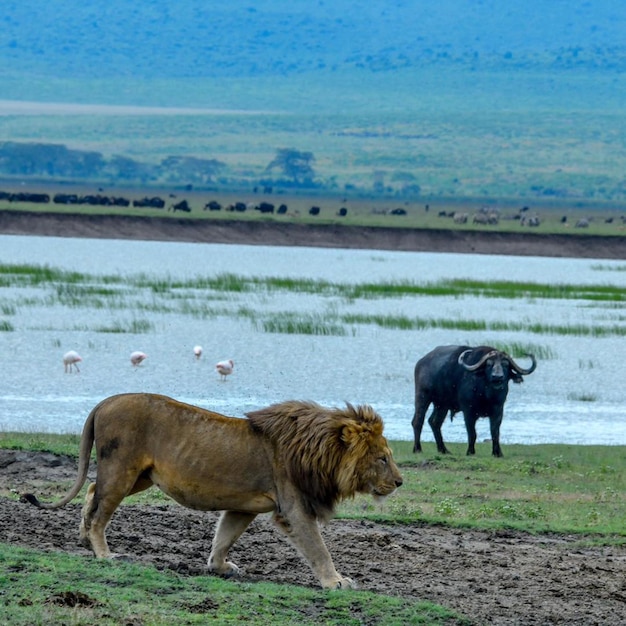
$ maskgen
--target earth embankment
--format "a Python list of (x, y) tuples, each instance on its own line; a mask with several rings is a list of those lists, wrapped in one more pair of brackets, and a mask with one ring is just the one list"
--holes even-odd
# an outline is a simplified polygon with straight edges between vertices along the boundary
[(626, 245), (622, 236), (592, 236), (581, 234), (572, 235), (430, 229), (419, 229), (396, 227), (367, 227), (331, 224), (303, 224), (268, 221), (221, 220), (104, 215), (87, 215), (1, 210), (0, 215), (0, 234), (125, 239), (259, 245), (328, 247), (335, 248), (441, 252), (528, 256), (610, 259), (626, 259)]

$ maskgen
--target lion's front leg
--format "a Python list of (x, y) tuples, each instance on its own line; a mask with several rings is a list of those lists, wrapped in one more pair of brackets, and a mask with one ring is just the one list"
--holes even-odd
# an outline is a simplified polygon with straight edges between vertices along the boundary
[(223, 511), (218, 522), (212, 545), (212, 550), (208, 562), (208, 566), (209, 570), (217, 574), (225, 576), (233, 576), (239, 574), (239, 568), (233, 563), (225, 560), (229, 550), (236, 541), (254, 519), (257, 514), (244, 513), (240, 513), (232, 511)]
[(300, 511), (292, 511), (288, 516), (283, 514), (274, 514), (274, 520), (277, 526), (292, 542), (306, 559), (320, 582), (322, 587), (328, 589), (356, 589), (358, 585), (351, 579), (340, 575), (335, 568), (330, 554), (324, 542), (316, 519)]

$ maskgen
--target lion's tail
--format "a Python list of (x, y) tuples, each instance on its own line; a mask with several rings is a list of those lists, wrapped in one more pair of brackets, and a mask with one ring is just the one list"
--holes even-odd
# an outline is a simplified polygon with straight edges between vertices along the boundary
[(34, 494), (29, 493), (21, 494), (20, 501), (28, 502), (42, 509), (54, 509), (63, 507), (76, 497), (80, 491), (86, 480), (93, 445), (95, 437), (94, 430), (94, 425), (95, 417), (101, 403), (99, 403), (90, 413), (85, 423), (82, 433), (80, 447), (78, 473), (75, 483), (67, 494), (60, 501), (49, 503), (41, 503)]

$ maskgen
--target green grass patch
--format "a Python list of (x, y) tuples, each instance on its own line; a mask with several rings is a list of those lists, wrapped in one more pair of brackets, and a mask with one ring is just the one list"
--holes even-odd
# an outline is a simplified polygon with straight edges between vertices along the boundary
[(327, 321), (324, 317), (316, 315), (300, 315), (288, 313), (281, 313), (281, 314), (269, 316), (254, 322), (254, 327), (268, 333), (298, 334), (326, 336), (345, 336), (347, 332), (343, 325)]
[(108, 333), (120, 333), (143, 334), (148, 333), (154, 329), (153, 324), (147, 320), (134, 319), (129, 321), (116, 321), (108, 326), (100, 326), (95, 328), (95, 332)]
[(358, 518), (366, 515), (382, 520), (406, 523), (420, 522), (486, 529), (512, 528), (533, 533), (542, 532), (573, 533), (592, 536), (594, 540), (626, 543), (626, 502), (622, 494), (626, 492), (626, 446), (580, 446), (560, 444), (504, 446), (504, 458), (498, 459), (491, 456), (490, 443), (478, 444), (476, 456), (467, 457), (465, 444), (450, 444), (451, 455), (440, 455), (432, 443), (423, 444), (424, 453), (414, 455), (411, 442), (392, 442), (392, 448), (405, 480), (404, 485), (380, 507), (366, 498), (358, 497), (341, 505), (341, 515)]
[(597, 395), (592, 393), (568, 393), (567, 399), (580, 402), (595, 402), (597, 399)]
[(29, 626), (33, 624), (113, 625), (126, 624), (149, 624), (155, 626), (169, 626), (173, 624), (205, 624), (209, 621), (221, 624), (272, 624), (341, 625), (371, 623), (383, 625), (406, 624), (455, 624), (460, 626), (471, 622), (435, 604), (365, 592), (344, 591), (338, 592), (317, 591), (299, 587), (266, 583), (240, 583), (209, 576), (183, 577), (171, 572), (120, 562), (89, 559), (58, 553), (46, 553), (23, 549), (0, 543), (0, 561), (4, 564), (0, 573), (0, 622), (14, 626)]

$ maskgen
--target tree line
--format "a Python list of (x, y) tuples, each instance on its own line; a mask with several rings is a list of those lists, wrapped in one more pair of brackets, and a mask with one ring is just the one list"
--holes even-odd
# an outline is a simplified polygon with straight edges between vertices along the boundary
[[(72, 149), (63, 144), (0, 142), (0, 175), (67, 179), (108, 180), (112, 182), (163, 183), (183, 184), (203, 186), (214, 183), (217, 176), (227, 169), (226, 164), (216, 159), (201, 158), (193, 156), (167, 156), (158, 163), (142, 162), (127, 156), (117, 155), (107, 158), (101, 152)], [(300, 187), (312, 187), (319, 186), (313, 166), (315, 159), (313, 153), (300, 151), (292, 148), (281, 148), (276, 151), (276, 156), (265, 168), (268, 178), (258, 182)], [(276, 170), (282, 178), (277, 180), (270, 177)]]

